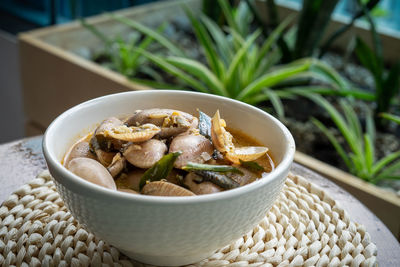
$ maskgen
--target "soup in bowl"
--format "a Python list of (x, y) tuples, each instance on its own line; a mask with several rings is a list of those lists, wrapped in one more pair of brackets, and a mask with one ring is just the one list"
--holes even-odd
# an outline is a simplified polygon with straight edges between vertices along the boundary
[[(270, 115), (254, 107), (241, 102), (218, 96), (192, 92), (162, 90), (152, 91), (129, 92), (106, 96), (91, 100), (74, 107), (60, 115), (48, 128), (44, 136), (43, 149), (48, 166), (62, 199), (75, 218), (89, 230), (130, 257), (145, 263), (160, 265), (182, 265), (196, 262), (210, 255), (216, 250), (248, 232), (263, 218), (279, 194), (293, 159), (295, 147), (291, 134), (280, 122)], [(107, 177), (108, 185), (94, 181), (82, 170), (91, 164), (97, 164)], [(149, 163), (143, 151), (154, 144), (161, 152)], [(197, 153), (195, 158), (186, 153), (194, 143), (200, 143), (207, 148)], [(72, 155), (71, 151), (80, 142), (86, 142), (84, 150), (86, 154)], [(116, 118), (118, 125), (106, 128), (101, 126), (111, 118)], [(184, 194), (173, 194), (164, 188), (177, 187)], [(128, 181), (132, 173), (138, 173), (135, 185)], [(170, 167), (168, 173), (156, 171), (166, 164)], [(141, 120), (140, 114), (163, 120)], [(183, 125), (187, 127), (174, 132), (167, 129)], [(204, 184), (209, 184), (203, 188), (212, 188), (211, 192), (197, 189)], [(138, 133), (148, 139), (132, 139)], [(106, 163), (102, 157), (105, 152), (110, 154)], [(246, 177), (249, 172), (252, 178), (243, 182), (241, 178)], [(113, 168), (123, 161), (122, 167)]]

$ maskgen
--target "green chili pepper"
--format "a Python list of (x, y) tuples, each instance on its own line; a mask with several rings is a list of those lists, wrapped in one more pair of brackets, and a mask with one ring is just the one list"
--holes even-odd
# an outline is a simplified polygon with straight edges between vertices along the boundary
[(188, 162), (187, 165), (182, 168), (183, 170), (190, 171), (201, 170), (219, 172), (228, 172), (237, 173), (243, 175), (243, 172), (236, 168), (232, 166), (228, 165), (219, 165), (203, 164)]
[(173, 152), (175, 153), (170, 153), (164, 156), (150, 168), (145, 172), (141, 178), (139, 185), (140, 190), (142, 190), (143, 186), (145, 185), (147, 181), (158, 181), (167, 177), (171, 171), (173, 167), (173, 165), (175, 161), (181, 154), (181, 152)]

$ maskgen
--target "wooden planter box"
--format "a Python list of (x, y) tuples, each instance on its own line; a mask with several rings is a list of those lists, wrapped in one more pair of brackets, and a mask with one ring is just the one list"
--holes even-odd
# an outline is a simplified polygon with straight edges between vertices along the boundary
[[(26, 135), (29, 136), (44, 132), (48, 125), (60, 114), (69, 108), (84, 101), (104, 95), (131, 90), (143, 90), (151, 88), (131, 82), (124, 76), (101, 66), (78, 55), (81, 52), (88, 49), (93, 50), (99, 50), (103, 45), (98, 39), (78, 22), (49, 27), (24, 33), (19, 36), (19, 42), (22, 86), (23, 90), (26, 121)], [(148, 25), (157, 26), (183, 13), (180, 5), (185, 4), (192, 10), (200, 10), (201, 1), (195, 0), (174, 0), (172, 1), (163, 1), (123, 10), (116, 13), (136, 20)], [(102, 32), (111, 36), (122, 35), (132, 30), (126, 26), (111, 19), (105, 14), (88, 19), (89, 23), (101, 28)]]
[[(21, 34), (19, 38), (20, 42), (21, 74), (24, 97), (25, 112), (27, 120), (26, 127), (27, 135), (33, 135), (43, 133), (51, 121), (58, 115), (70, 107), (87, 100), (104, 95), (130, 90), (144, 90), (150, 88), (133, 83), (120, 74), (105, 68), (78, 55), (77, 51), (84, 49), (99, 49), (102, 45), (97, 38), (84, 28), (78, 22), (63, 25), (50, 27)], [(400, 198), (362, 180), (316, 160), (299, 152), (295, 157), (295, 161), (318, 172), (337, 183), (360, 200), (384, 222), (397, 238), (400, 233)], [(154, 3), (136, 8), (132, 8), (116, 12), (146, 24), (157, 26), (183, 12), (180, 7), (184, 3), (194, 11), (200, 9), (201, 1), (197, 0), (172, 0)], [(130, 29), (106, 16), (102, 15), (88, 19), (89, 23), (99, 26), (103, 32), (113, 35), (130, 31)]]

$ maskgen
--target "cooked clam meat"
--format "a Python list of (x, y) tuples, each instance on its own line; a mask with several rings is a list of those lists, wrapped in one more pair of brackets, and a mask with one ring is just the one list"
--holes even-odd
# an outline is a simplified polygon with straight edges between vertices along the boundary
[(80, 157), (95, 159), (96, 155), (92, 153), (90, 149), (90, 145), (86, 138), (80, 140), (72, 146), (65, 156), (63, 164), (64, 166), (68, 166), (69, 163), (72, 159)]
[(168, 138), (172, 136), (175, 136), (188, 130), (192, 128), (196, 128), (198, 125), (198, 119), (195, 117), (185, 112), (180, 111), (171, 109), (163, 109), (155, 108), (153, 109), (139, 110), (131, 117), (125, 122), (129, 126), (133, 126), (142, 125), (148, 123), (153, 124), (161, 128), (159, 135), (162, 138)]
[(69, 162), (68, 167), (70, 171), (88, 181), (110, 189), (116, 190), (116, 186), (113, 178), (106, 168), (101, 164), (97, 161), (89, 158), (74, 158)]
[(267, 148), (241, 132), (234, 131), (228, 128), (228, 124), (221, 116), (218, 109), (212, 118), (199, 110), (199, 118), (182, 111), (171, 109), (152, 108), (136, 111), (126, 120), (115, 117), (107, 118), (91, 133), (74, 144), (65, 155), (63, 163), (70, 171), (88, 181), (110, 189), (126, 193), (159, 196), (178, 196), (183, 197), (216, 193), (246, 185), (262, 178), (264, 173), (274, 170), (274, 163)]
[(137, 167), (142, 168), (149, 168), (153, 166), (156, 162), (160, 160), (167, 150), (167, 145), (162, 141), (155, 139), (150, 139), (150, 140), (137, 144), (130, 144), (127, 148), (123, 153), (124, 157), (128, 160), (128, 162)]
[(161, 129), (153, 124), (148, 123), (138, 126), (131, 126), (129, 127), (125, 125), (118, 126), (104, 132), (105, 136), (111, 138), (122, 141), (133, 142), (141, 142), (149, 140), (155, 135), (161, 131)]
[(169, 150), (170, 153), (181, 151), (182, 153), (175, 162), (174, 165), (175, 168), (181, 168), (189, 163), (187, 162), (203, 163), (210, 159), (213, 152), (214, 148), (210, 140), (199, 134), (186, 134), (188, 135), (183, 134), (178, 136), (173, 139), (170, 145)]
[(267, 147), (255, 146), (248, 146), (244, 147), (236, 148), (233, 142), (233, 138), (232, 134), (228, 132), (225, 128), (227, 123), (222, 119), (221, 120), (220, 115), (218, 109), (211, 121), (211, 135), (212, 141), (214, 145), (218, 151), (225, 155), (228, 160), (235, 164), (240, 164), (240, 161), (250, 161), (255, 160), (261, 157), (267, 153), (268, 149)]
[(195, 194), (198, 195), (204, 194), (208, 194), (220, 192), (224, 190), (223, 188), (213, 183), (208, 181), (204, 181), (202, 177), (193, 172), (190, 172), (185, 176), (184, 181), (184, 185), (191, 191)]

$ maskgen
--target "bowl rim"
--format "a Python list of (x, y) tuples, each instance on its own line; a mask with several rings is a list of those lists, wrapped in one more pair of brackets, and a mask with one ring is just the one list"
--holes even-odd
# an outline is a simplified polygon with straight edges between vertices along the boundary
[[(53, 167), (57, 172), (67, 179), (62, 181), (54, 177), (53, 178), (63, 185), (78, 186), (90, 193), (123, 200), (152, 204), (152, 203), (163, 204), (184, 204), (210, 202), (221, 200), (226, 200), (246, 194), (248, 194), (270, 183), (282, 175), (286, 175), (293, 161), (295, 150), (295, 143), (293, 137), (288, 129), (277, 119), (268, 113), (253, 106), (237, 100), (226, 97), (204, 93), (188, 91), (166, 90), (145, 90), (141, 91), (131, 91), (101, 96), (81, 103), (67, 110), (54, 119), (45, 132), (42, 143), (42, 147), (44, 156), (49, 168)], [(216, 100), (232, 102), (236, 104), (244, 106), (254, 112), (261, 113), (265, 116), (269, 117), (280, 129), (284, 133), (286, 144), (286, 151), (281, 162), (272, 172), (249, 184), (233, 189), (211, 194), (179, 197), (149, 196), (138, 194), (132, 194), (124, 192), (111, 190), (85, 180), (76, 175), (71, 172), (58, 161), (48, 144), (51, 134), (64, 119), (80, 110), (92, 105), (96, 105), (103, 102), (111, 97), (121, 97), (132, 94), (140, 96), (142, 94), (161, 94), (180, 94), (190, 96), (202, 95), (208, 97), (215, 98)]]

